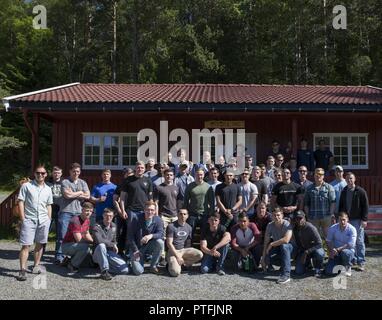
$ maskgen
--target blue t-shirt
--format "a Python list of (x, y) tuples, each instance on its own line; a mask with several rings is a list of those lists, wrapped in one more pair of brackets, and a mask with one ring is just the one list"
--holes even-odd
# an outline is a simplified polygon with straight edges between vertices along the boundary
[(115, 184), (111, 183), (106, 184), (102, 183), (100, 183), (93, 187), (93, 189), (91, 195), (92, 197), (99, 198), (106, 195), (106, 201), (102, 202), (98, 202), (95, 207), (96, 215), (97, 219), (101, 218), (103, 214), (103, 210), (106, 208), (114, 208), (113, 201), (113, 195), (115, 191), (117, 186)]

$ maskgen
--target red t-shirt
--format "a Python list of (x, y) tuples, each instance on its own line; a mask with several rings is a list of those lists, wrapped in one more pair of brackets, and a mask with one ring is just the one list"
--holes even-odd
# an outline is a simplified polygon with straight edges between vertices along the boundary
[(81, 233), (82, 237), (86, 236), (85, 235), (89, 230), (90, 224), (90, 220), (88, 219), (87, 218), (84, 222), (80, 216), (76, 216), (71, 219), (71, 220), (69, 224), (67, 232), (63, 240), (63, 243), (76, 242), (74, 237), (74, 233)]

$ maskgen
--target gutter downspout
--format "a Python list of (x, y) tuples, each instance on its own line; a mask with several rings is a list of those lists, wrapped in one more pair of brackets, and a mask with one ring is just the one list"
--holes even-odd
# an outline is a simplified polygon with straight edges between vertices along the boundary
[(28, 110), (24, 109), (23, 112), (23, 118), (25, 123), (27, 127), (31, 133), (32, 137), (32, 144), (31, 148), (32, 153), (31, 162), (31, 170), (33, 171), (35, 166), (37, 162), (36, 145), (37, 147), (37, 136), (35, 131), (29, 122), (27, 118), (28, 112)]

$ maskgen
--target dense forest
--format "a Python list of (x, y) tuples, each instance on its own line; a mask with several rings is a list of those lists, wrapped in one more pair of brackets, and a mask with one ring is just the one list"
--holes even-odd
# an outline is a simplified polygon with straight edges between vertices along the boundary
[[(364, 85), (382, 86), (382, 4), (381, 0), (248, 0), (35, 0), (0, 0), (0, 97), (75, 82), (160, 83), (243, 83), (296, 84)], [(2, 112), (0, 127), (0, 186), (13, 181), (29, 171), (30, 137), (20, 116)], [(33, 29), (33, 8), (37, 5), (45, 5), (47, 16), (47, 29)], [(42, 122), (40, 152), (43, 161), (49, 162), (49, 124)], [(333, 20), (336, 16), (332, 9), (338, 4), (346, 7), (347, 21), (346, 29), (335, 30)]]

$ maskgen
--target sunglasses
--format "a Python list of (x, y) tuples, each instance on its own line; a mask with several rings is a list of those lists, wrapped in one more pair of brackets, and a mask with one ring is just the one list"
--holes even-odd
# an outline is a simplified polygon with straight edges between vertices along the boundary
[(48, 173), (44, 172), (35, 172), (36, 175), (45, 175)]
[(300, 173), (306, 173), (308, 171), (304, 170), (299, 170)]

